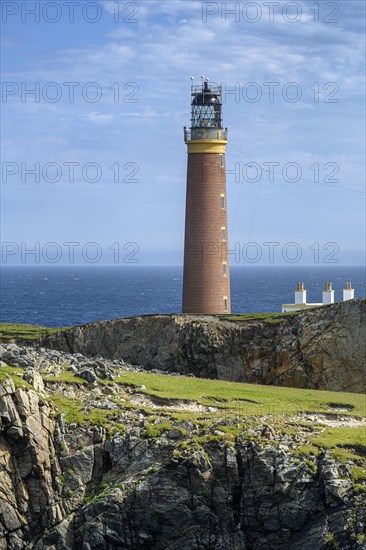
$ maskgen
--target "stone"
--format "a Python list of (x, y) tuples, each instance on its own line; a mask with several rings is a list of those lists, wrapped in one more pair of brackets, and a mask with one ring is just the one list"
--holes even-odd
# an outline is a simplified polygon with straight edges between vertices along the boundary
[(44, 393), (45, 390), (43, 380), (41, 376), (36, 370), (32, 369), (30, 369), (23, 375), (23, 379), (32, 385), (36, 391), (40, 393)]
[(106, 398), (98, 400), (94, 400), (91, 405), (92, 407), (101, 409), (116, 410), (119, 408), (117, 404), (113, 402)]
[(20, 427), (16, 426), (12, 426), (6, 430), (6, 435), (9, 440), (18, 440), (22, 438), (23, 438), (23, 429)]
[(276, 430), (272, 427), (268, 425), (266, 425), (262, 430), (261, 435), (262, 437), (266, 437), (267, 439), (272, 440), (276, 438), (277, 434)]
[(76, 365), (72, 364), (70, 366), (69, 364), (68, 371), (74, 373), (72, 374), (76, 374), (78, 373), (78, 369)]
[(108, 395), (114, 395), (119, 391), (113, 386), (104, 386), (101, 391), (102, 391), (103, 394)]
[(14, 363), (17, 362), (18, 358), (17, 357), (13, 352), (9, 350), (4, 352), (1, 357), (2, 361), (6, 363), (5, 364), (13, 366)]
[(167, 435), (168, 438), (175, 440), (180, 439), (182, 436), (181, 432), (179, 430), (173, 429), (171, 430), (169, 430), (166, 435)]
[(96, 382), (97, 378), (97, 377), (93, 371), (89, 368), (83, 368), (78, 372), (78, 376), (86, 380), (90, 383)]

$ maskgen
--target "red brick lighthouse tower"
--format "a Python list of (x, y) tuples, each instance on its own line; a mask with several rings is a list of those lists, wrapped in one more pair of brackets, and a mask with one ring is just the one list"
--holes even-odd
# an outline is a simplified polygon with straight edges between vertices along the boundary
[(228, 253), (228, 236), (225, 153), (227, 141), (227, 128), (222, 128), (222, 97), (221, 86), (211, 84), (203, 77), (201, 85), (191, 85), (191, 126), (189, 130), (184, 127), (185, 141), (188, 151), (185, 233), (183, 291), (183, 313), (214, 314), (231, 313), (230, 295), (230, 283)]

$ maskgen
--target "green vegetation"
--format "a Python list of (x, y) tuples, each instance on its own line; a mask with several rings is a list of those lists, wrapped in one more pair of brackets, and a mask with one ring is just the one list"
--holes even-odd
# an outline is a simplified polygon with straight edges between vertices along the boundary
[[(214, 407), (220, 410), (220, 415), (224, 411), (242, 416), (273, 414), (288, 414), (292, 415), (298, 412), (329, 413), (334, 410), (328, 405), (335, 402), (351, 408), (352, 415), (357, 416), (366, 416), (364, 395), (360, 394), (333, 392), (324, 391), (240, 383), (187, 377), (173, 377), (165, 375), (127, 371), (124, 375), (115, 378), (115, 382), (135, 388), (145, 387), (145, 389), (139, 389), (139, 393), (171, 401), (194, 401), (202, 405)], [(347, 411), (341, 414), (347, 415), (351, 413)]]
[(317, 470), (317, 468), (316, 463), (311, 460), (307, 459), (304, 460), (306, 461), (304, 461), (306, 465), (308, 470), (311, 474), (315, 474)]
[(294, 312), (274, 313), (261, 313), (239, 314), (233, 314), (229, 315), (219, 316), (220, 319), (230, 321), (262, 321), (270, 323), (278, 323), (287, 317), (297, 315), (301, 312), (298, 311), (292, 311)]
[(362, 482), (366, 482), (366, 471), (365, 467), (357, 466), (359, 465), (354, 465), (352, 468), (352, 480), (357, 483)]
[(366, 497), (366, 486), (363, 484), (355, 483), (353, 487), (354, 491), (363, 495)]
[(310, 437), (308, 441), (318, 448), (326, 448), (331, 450), (334, 457), (341, 462), (345, 462), (350, 459), (360, 459), (366, 455), (366, 432), (365, 427), (357, 427), (349, 428), (339, 427), (329, 427), (322, 432)]
[(239, 436), (240, 434), (240, 429), (236, 426), (232, 426), (218, 425), (216, 429), (219, 431), (229, 435), (230, 436), (229, 439), (234, 439), (234, 438)]
[(147, 437), (158, 437), (165, 431), (171, 430), (173, 425), (169, 422), (163, 422), (158, 424), (154, 424), (146, 423), (145, 428), (145, 434), (143, 434)]
[(113, 418), (113, 411), (102, 409), (91, 408), (87, 410), (83, 407), (82, 403), (78, 400), (58, 394), (52, 394), (51, 399), (57, 410), (65, 415), (65, 421), (68, 423), (76, 423), (80, 425), (99, 425), (106, 428), (108, 422)]
[(22, 378), (22, 377), (25, 372), (25, 370), (19, 367), (5, 366), (0, 366), (0, 383), (6, 380), (6, 377), (9, 376), (13, 381), (16, 388), (22, 387), (27, 388), (32, 388), (32, 386)]
[(307, 443), (306, 444), (302, 444), (297, 447), (296, 450), (295, 454), (302, 457), (307, 456), (318, 456), (320, 453), (320, 449), (311, 444)]
[[(366, 450), (365, 427), (340, 428), (322, 427), (315, 421), (289, 420), (291, 416), (303, 413), (328, 414), (331, 419), (337, 419), (334, 406), (346, 409), (342, 416), (366, 417), (364, 396), (359, 394), (267, 386), (184, 377), (174, 377), (143, 372), (126, 371), (123, 375), (115, 378), (114, 383), (119, 384), (124, 400), (118, 395), (110, 398), (120, 408), (116, 411), (83, 406), (81, 400), (53, 393), (51, 398), (57, 410), (64, 413), (66, 422), (84, 425), (96, 424), (106, 428), (108, 438), (125, 431), (125, 427), (118, 419), (121, 411), (132, 413), (143, 410), (148, 417), (141, 435), (148, 438), (160, 437), (167, 430), (178, 429), (183, 439), (179, 445), (180, 449), (189, 448), (193, 445), (199, 448), (208, 443), (224, 443), (232, 446), (238, 436), (253, 440), (259, 439), (246, 430), (258, 426), (258, 417), (267, 416), (271, 426), (280, 434), (294, 437), (302, 431), (308, 434), (295, 450), (298, 457), (305, 457), (308, 470), (314, 474), (316, 466), (313, 459), (325, 448), (330, 449), (335, 458), (342, 462), (353, 460), (360, 469), (355, 471), (354, 481), (364, 481), (360, 473)], [(159, 409), (134, 404), (129, 401), (129, 395), (137, 392), (157, 401)], [(194, 421), (201, 433), (187, 440), (187, 433), (178, 423), (184, 420)], [(81, 391), (84, 381), (67, 372), (55, 378), (68, 384), (78, 383)], [(192, 403), (197, 405), (197, 410), (180, 410), (173, 407)], [(219, 434), (213, 435), (212, 427), (215, 423)], [(238, 424), (238, 420), (245, 418), (245, 424)], [(211, 409), (200, 411), (200, 405)], [(110, 381), (99, 381), (101, 385), (110, 383)], [(271, 440), (271, 444), (278, 444), (277, 440)], [(228, 424), (222, 420), (231, 420)], [(155, 422), (159, 416), (160, 422)]]
[(69, 371), (64, 370), (59, 374), (55, 376), (49, 375), (45, 375), (41, 373), (42, 377), (45, 382), (53, 383), (80, 384), (86, 385), (88, 382), (84, 379), (77, 376), (73, 373)]
[(334, 548), (335, 550), (339, 549), (339, 545), (335, 537), (332, 533), (328, 533), (327, 535), (327, 539), (333, 549)]
[(57, 332), (60, 330), (64, 330), (69, 327), (61, 328), (49, 328), (37, 325), (27, 324), (0, 323), (0, 341), (6, 341), (19, 339), (24, 340), (34, 340), (43, 337), (43, 336)]
[(104, 482), (99, 486), (95, 487), (91, 493), (84, 496), (83, 501), (84, 504), (88, 504), (92, 502), (98, 502), (98, 501), (103, 499), (109, 493), (111, 489), (111, 482)]

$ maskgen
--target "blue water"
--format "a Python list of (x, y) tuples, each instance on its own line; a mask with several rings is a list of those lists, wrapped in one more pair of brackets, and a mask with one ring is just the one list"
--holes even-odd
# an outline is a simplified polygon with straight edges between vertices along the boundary
[[(148, 314), (181, 312), (182, 269), (178, 267), (84, 267), (3, 267), (0, 271), (1, 309), (0, 322), (33, 323), (48, 326), (65, 326), (112, 318)], [(360, 267), (240, 267), (234, 266), (231, 272), (232, 312), (281, 312), (281, 303), (293, 303), (295, 283), (300, 280), (305, 282), (305, 287), (308, 291), (308, 302), (321, 302), (321, 293), (324, 282), (331, 281), (335, 290), (335, 300), (340, 302), (345, 281), (350, 279), (356, 290), (356, 297), (365, 296), (365, 270)]]

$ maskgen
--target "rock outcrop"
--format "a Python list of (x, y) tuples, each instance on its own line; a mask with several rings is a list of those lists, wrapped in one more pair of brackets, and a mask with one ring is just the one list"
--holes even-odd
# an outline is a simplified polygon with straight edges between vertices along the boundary
[(121, 359), (148, 369), (160, 369), (167, 372), (192, 373), (196, 376), (254, 383), (341, 391), (362, 392), (366, 390), (365, 368), (366, 360), (366, 299), (358, 299), (302, 312), (296, 315), (289, 315), (268, 320), (231, 321), (212, 316), (167, 315), (147, 316), (98, 322), (64, 330), (43, 339), (42, 345), (74, 353), (79, 352), (87, 356), (99, 355), (111, 359)]
[[(211, 316), (159, 315), (107, 321), (59, 331), (32, 346), (0, 345), (0, 550), (230, 550), (360, 550), (366, 548), (366, 505), (365, 448), (361, 435), (366, 425), (359, 395), (336, 399), (316, 392), (257, 387), (263, 400), (280, 399), (280, 413), (261, 411), (260, 402), (248, 399), (243, 386), (233, 399), (214, 392), (226, 384), (179, 377), (185, 373), (203, 377), (270, 384), (360, 392), (364, 388), (365, 330), (365, 300), (357, 300), (292, 315), (262, 320), (233, 321)], [(303, 409), (282, 408), (282, 395), (290, 393), (305, 397)], [(190, 399), (175, 389), (199, 384), (204, 383), (204, 390)], [(254, 413), (236, 406), (242, 402), (253, 408)]]
[(356, 534), (348, 527), (352, 520), (362, 526), (365, 520), (361, 500), (356, 505), (351, 496), (349, 480), (343, 478), (345, 473), (324, 457), (318, 462), (316, 475), (310, 473), (304, 465), (295, 465), (294, 457), (289, 457), (285, 451), (271, 448), (260, 450), (253, 444), (240, 443), (234, 448), (212, 445), (187, 458), (174, 458), (171, 444), (164, 442), (154, 443), (132, 439), (116, 439), (103, 447), (110, 459), (110, 470), (105, 476), (106, 480), (119, 479), (120, 488), (109, 484), (100, 499), (82, 507), (62, 524), (56, 527), (36, 545), (36, 549), (44, 549), (53, 544), (66, 548), (66, 540), (73, 548), (150, 549), (230, 550), (247, 549), (325, 549), (330, 538), (338, 543), (342, 549), (360, 547), (350, 539)]
[[(51, 405), (32, 388), (16, 388), (10, 378), (0, 385), (0, 547), (5, 550), (68, 550), (72, 549), (95, 550), (280, 550), (324, 550), (334, 548), (345, 550), (359, 550), (364, 547), (364, 530), (366, 519), (365, 497), (355, 493), (350, 477), (350, 466), (337, 464), (326, 451), (310, 461), (296, 455), (289, 446), (269, 441), (250, 441), (240, 436), (230, 442), (210, 439), (201, 445), (181, 446), (171, 430), (153, 438), (142, 436), (143, 419), (137, 414), (125, 421), (125, 433), (110, 437), (105, 428), (64, 423), (63, 414), (53, 417)], [(187, 428), (194, 431), (194, 425), (186, 423)]]

